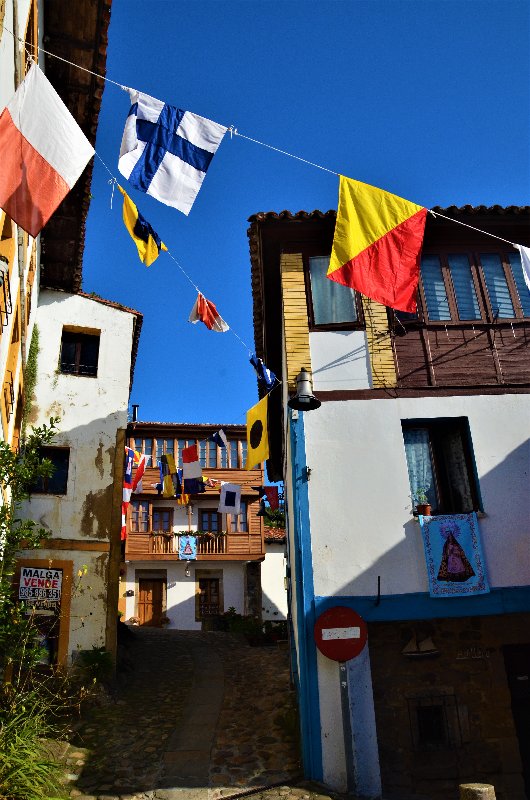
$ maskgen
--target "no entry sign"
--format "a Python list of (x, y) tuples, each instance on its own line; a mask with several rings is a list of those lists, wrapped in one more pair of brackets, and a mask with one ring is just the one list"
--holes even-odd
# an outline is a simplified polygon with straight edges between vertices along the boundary
[(367, 626), (362, 617), (354, 611), (344, 606), (336, 606), (326, 611), (318, 617), (314, 629), (314, 636), (317, 647), (323, 655), (333, 660), (341, 662), (347, 661), (359, 655), (365, 646), (367, 639)]

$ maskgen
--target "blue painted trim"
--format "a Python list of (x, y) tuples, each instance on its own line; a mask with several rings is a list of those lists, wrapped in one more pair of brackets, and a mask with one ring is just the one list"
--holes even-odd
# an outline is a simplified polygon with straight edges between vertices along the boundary
[(428, 593), (415, 593), (395, 595), (382, 595), (380, 605), (375, 605), (375, 596), (320, 596), (315, 598), (317, 616), (329, 608), (338, 605), (342, 605), (352, 608), (367, 621), (388, 621), (493, 615), (522, 612), (530, 612), (530, 586), (494, 589), (487, 594), (465, 597), (431, 598)]
[(294, 527), (293, 536), (296, 582), (295, 590), (296, 594), (299, 669), (298, 674), (299, 700), (302, 752), (305, 777), (313, 780), (322, 781), (323, 775), (320, 714), (317, 666), (317, 655), (313, 632), (316, 618), (310, 528), (307, 468), (305, 448), (303, 413), (299, 411), (297, 420), (291, 419), (290, 427), (291, 457), (291, 473), (293, 492), (293, 509)]

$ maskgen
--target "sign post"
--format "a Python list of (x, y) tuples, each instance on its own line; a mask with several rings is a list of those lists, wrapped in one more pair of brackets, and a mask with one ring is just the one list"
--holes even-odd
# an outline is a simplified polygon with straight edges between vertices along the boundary
[(365, 621), (355, 611), (343, 606), (337, 606), (327, 610), (317, 618), (314, 629), (314, 637), (318, 649), (326, 657), (339, 662), (339, 670), (341, 705), (346, 763), (347, 785), (347, 793), (353, 793), (356, 788), (352, 730), (351, 724), (346, 662), (360, 655), (366, 644), (367, 638), (367, 627)]

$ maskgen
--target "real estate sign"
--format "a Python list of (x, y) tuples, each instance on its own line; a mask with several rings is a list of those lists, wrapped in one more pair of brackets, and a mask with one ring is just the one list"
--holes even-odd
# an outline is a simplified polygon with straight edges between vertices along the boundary
[(59, 603), (61, 599), (61, 594), (63, 573), (62, 569), (53, 569), (29, 567), (21, 567), (19, 590), (19, 599), (24, 600), (31, 604), (40, 605), (43, 600), (45, 605)]

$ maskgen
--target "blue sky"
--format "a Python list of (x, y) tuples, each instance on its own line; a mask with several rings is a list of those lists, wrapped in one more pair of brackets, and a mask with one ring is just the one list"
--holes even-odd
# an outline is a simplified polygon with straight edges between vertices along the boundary
[[(529, 204), (530, 159), (530, 7), (525, 0), (293, 0), (209, 0), (114, 0), (109, 35), (107, 77), (225, 125), (234, 125), (242, 133), (424, 205)], [(217, 334), (187, 321), (197, 293), (164, 253), (149, 269), (142, 265), (121, 220), (121, 201), (115, 193), (112, 212), (107, 174), (96, 159), (87, 231), (83, 288), (142, 311), (144, 319), (131, 402), (140, 404), (140, 420), (243, 423), (247, 409), (257, 401), (256, 380), (248, 361), (248, 351), (232, 333)], [(226, 135), (188, 218), (120, 181), (170, 250), (247, 346), (253, 350), (252, 312), (247, 218), (258, 211), (336, 209), (338, 178), (237, 137)], [(123, 126), (129, 107), (128, 95), (109, 83), (104, 91), (96, 148), (115, 175)]]

